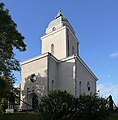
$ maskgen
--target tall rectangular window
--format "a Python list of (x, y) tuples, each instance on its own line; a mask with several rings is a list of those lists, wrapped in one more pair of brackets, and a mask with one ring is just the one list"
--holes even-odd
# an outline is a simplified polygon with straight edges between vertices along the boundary
[(51, 52), (54, 56), (54, 44), (51, 44)]

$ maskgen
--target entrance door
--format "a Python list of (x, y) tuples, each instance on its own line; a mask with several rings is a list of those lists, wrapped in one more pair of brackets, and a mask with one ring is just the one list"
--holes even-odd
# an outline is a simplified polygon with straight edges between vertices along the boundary
[(36, 94), (32, 97), (32, 107), (34, 111), (38, 110), (38, 98)]

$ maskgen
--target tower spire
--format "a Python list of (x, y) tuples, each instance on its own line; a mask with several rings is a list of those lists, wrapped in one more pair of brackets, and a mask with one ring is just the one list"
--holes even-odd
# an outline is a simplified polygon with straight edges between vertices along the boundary
[(55, 18), (57, 18), (61, 16), (63, 16), (63, 14), (61, 10), (61, 5), (59, 5), (59, 10)]
[(59, 4), (59, 10), (61, 13), (61, 4)]

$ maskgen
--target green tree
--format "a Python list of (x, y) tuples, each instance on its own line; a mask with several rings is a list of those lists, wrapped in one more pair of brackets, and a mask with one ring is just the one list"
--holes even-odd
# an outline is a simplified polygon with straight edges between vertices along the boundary
[(19, 61), (14, 57), (15, 55), (13, 50), (14, 48), (19, 50), (20, 51), (24, 51), (26, 50), (26, 46), (23, 40), (24, 40), (24, 37), (18, 32), (16, 23), (11, 19), (13, 18), (9, 15), (9, 11), (8, 10), (4, 8), (4, 4), (1, 1), (0, 4), (0, 92), (0, 97), (3, 97), (4, 94), (1, 93), (9, 93), (10, 89), (12, 89), (13, 84), (15, 80), (15, 78), (13, 72), (14, 71), (18, 71), (20, 70)]
[(79, 97), (78, 98), (70, 94), (65, 91), (56, 90), (54, 91), (50, 91), (47, 96), (42, 97), (39, 109), (40, 116), (40, 120), (104, 120), (106, 119), (108, 114), (106, 113), (108, 112), (107, 105), (107, 100), (103, 98), (101, 98), (95, 95), (82, 95)]
[(6, 96), (7, 90), (6, 92), (8, 85), (9, 87), (9, 85), (7, 80), (0, 79), (0, 99), (2, 97), (6, 97)]
[(0, 98), (0, 113), (6, 112), (5, 111), (5, 110), (7, 107), (8, 103), (6, 99), (7, 98)]

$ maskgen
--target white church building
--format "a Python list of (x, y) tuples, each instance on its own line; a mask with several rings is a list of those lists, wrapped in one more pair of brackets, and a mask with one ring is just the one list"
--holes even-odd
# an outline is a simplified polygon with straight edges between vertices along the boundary
[[(97, 78), (94, 74), (81, 58), (79, 55), (79, 48), (78, 50), (79, 42), (77, 38), (76, 38), (74, 30), (69, 22), (64, 16), (60, 10), (54, 20), (51, 21), (46, 29), (45, 35), (41, 37), (42, 43), (42, 54), (39, 56), (32, 58), (21, 63), (21, 98), (20, 109), (24, 110), (35, 109), (38, 105), (40, 103), (40, 99), (42, 96), (47, 94), (49, 90), (53, 90), (57, 89), (62, 90), (66, 90), (76, 96), (78, 96), (83, 93), (87, 94), (92, 93), (96, 93), (96, 84)], [(30, 105), (28, 105), (24, 103), (28, 103)]]

